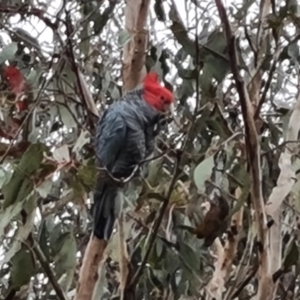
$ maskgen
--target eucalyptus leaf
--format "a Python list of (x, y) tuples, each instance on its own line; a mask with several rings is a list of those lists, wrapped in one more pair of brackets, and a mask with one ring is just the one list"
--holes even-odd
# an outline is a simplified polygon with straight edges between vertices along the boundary
[(26, 223), (18, 229), (17, 233), (13, 242), (10, 246), (9, 250), (5, 253), (3, 260), (0, 261), (0, 266), (1, 266), (5, 263), (9, 262), (14, 256), (22, 247), (22, 245), (25, 241), (30, 233), (32, 232), (34, 225), (35, 211), (34, 206), (35, 208), (35, 197), (31, 197), (29, 201), (30, 203), (31, 201), (30, 209), (31, 207), (30, 211), (27, 211), (28, 214), (26, 219)]
[(20, 202), (13, 205), (11, 205), (0, 212), (0, 236), (3, 236), (4, 232), (4, 230), (11, 222), (14, 217), (18, 215), (21, 210), (23, 206), (23, 204), (24, 203)]
[(297, 265), (297, 264), (299, 260), (299, 250), (297, 245), (295, 241), (292, 241), (291, 245), (290, 243), (288, 250), (287, 248), (287, 253), (283, 264), (285, 272), (286, 271), (288, 271), (292, 266)]
[(300, 62), (299, 59), (299, 45), (298, 47), (297, 42), (293, 42), (295, 43), (291, 43), (288, 47), (288, 53), (291, 58), (294, 62), (298, 62), (298, 63)]
[(13, 288), (17, 288), (17, 289), (29, 283), (31, 278), (35, 273), (36, 268), (34, 259), (32, 251), (27, 247), (23, 246), (21, 250), (18, 251), (16, 255), (12, 258), (11, 263), (12, 267), (11, 268), (11, 276), (10, 280), (11, 282), (10, 287)]
[(26, 77), (26, 81), (28, 85), (29, 85), (34, 89), (38, 88), (39, 84), (39, 80), (44, 71), (40, 70), (34, 70), (34, 69), (30, 71), (30, 72)]
[(0, 64), (4, 63), (7, 60), (12, 60), (15, 56), (16, 53), (18, 49), (18, 46), (16, 42), (13, 42), (4, 47), (0, 53)]
[(78, 178), (82, 183), (90, 188), (94, 187), (97, 177), (97, 171), (95, 161), (94, 159), (90, 159), (87, 163), (86, 165), (82, 165), (78, 170), (78, 175), (77, 173)]
[(65, 163), (70, 161), (70, 157), (69, 148), (67, 145), (62, 145), (61, 147), (57, 148), (53, 151), (53, 157), (57, 162), (61, 164), (61, 163)]
[(75, 118), (76, 116), (76, 112), (74, 103), (69, 103), (68, 108), (67, 108), (64, 106), (60, 105), (58, 106), (59, 114), (61, 118), (62, 123), (69, 129), (76, 127), (77, 125)]
[(206, 180), (210, 179), (212, 174), (213, 166), (214, 168), (214, 157), (212, 156), (210, 156), (205, 159), (195, 168), (194, 173), (194, 180), (199, 192), (202, 193), (206, 192), (205, 191), (205, 184)]
[(46, 198), (50, 192), (52, 188), (53, 182), (51, 179), (48, 179), (43, 182), (37, 187), (35, 189), (39, 194), (42, 198)]
[(74, 152), (76, 153), (76, 157), (79, 161), (80, 157), (80, 151), (82, 150), (83, 146), (90, 142), (91, 138), (90, 133), (88, 131), (84, 130), (82, 130), (72, 150), (72, 152)]
[(119, 32), (118, 41), (119, 45), (123, 47), (124, 46), (132, 39), (132, 35), (126, 30), (123, 30)]
[(14, 203), (24, 200), (29, 195), (32, 190), (33, 186), (33, 182), (29, 177), (36, 171), (38, 170), (42, 161), (43, 157), (44, 146), (40, 144), (31, 144), (30, 146), (24, 154), (16, 167), (14, 172), (9, 182), (3, 186), (2, 193), (3, 191), (4, 199), (3, 207), (6, 208)]
[(1, 166), (0, 167), (0, 190), (4, 184), (8, 182), (12, 175), (12, 173), (6, 170)]
[(77, 250), (76, 241), (74, 237), (73, 233), (69, 232), (65, 233), (64, 233), (60, 236), (59, 237), (57, 241), (58, 245), (57, 244), (58, 253), (56, 254), (55, 261), (56, 268), (57, 274), (61, 275), (71, 270), (74, 272), (75, 271), (76, 261), (76, 254)]

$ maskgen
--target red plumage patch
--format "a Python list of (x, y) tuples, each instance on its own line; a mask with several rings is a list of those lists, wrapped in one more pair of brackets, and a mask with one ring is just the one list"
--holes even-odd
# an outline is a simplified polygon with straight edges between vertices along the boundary
[(8, 82), (10, 86), (12, 92), (16, 94), (19, 94), (24, 91), (25, 87), (25, 81), (23, 75), (18, 68), (17, 68), (13, 66), (9, 66), (4, 69), (4, 75)]
[(159, 78), (158, 74), (154, 72), (152, 72), (148, 73), (145, 77), (143, 82), (145, 82), (143, 83), (147, 85), (152, 84), (156, 84), (160, 85), (159, 82)]
[(147, 102), (158, 110), (161, 111), (165, 111), (166, 107), (173, 103), (174, 99), (174, 97), (173, 93), (166, 88), (160, 84), (158, 74), (157, 74), (153, 72), (149, 72), (151, 73), (147, 74), (143, 81), (144, 93), (144, 98)]

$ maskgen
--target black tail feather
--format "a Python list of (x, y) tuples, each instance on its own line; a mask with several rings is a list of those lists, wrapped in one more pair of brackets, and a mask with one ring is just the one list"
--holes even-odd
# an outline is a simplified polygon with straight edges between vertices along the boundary
[(115, 215), (115, 204), (117, 193), (116, 188), (105, 183), (98, 183), (94, 195), (94, 202), (93, 215), (94, 223), (93, 234), (99, 239), (108, 241), (112, 233), (116, 216)]

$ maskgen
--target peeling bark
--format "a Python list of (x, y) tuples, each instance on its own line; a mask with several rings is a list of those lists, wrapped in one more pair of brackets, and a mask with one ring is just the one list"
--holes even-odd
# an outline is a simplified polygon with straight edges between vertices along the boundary
[(95, 285), (98, 279), (98, 272), (99, 266), (102, 260), (105, 249), (106, 249), (107, 243), (105, 240), (100, 240), (92, 236), (87, 246), (82, 264), (80, 271), (79, 278), (76, 289), (76, 295), (74, 300), (91, 300), (92, 298)]
[[(242, 228), (243, 218), (243, 213), (244, 209), (242, 205), (239, 211), (235, 213), (232, 217), (231, 222), (231, 231), (228, 235), (228, 238), (226, 242), (224, 248), (219, 242), (217, 249), (217, 260), (214, 265), (215, 266), (215, 270), (212, 278), (208, 285), (209, 293), (209, 299), (222, 300), (222, 294), (225, 290), (225, 286), (226, 280), (230, 274), (233, 261), (237, 251), (237, 248)], [(239, 198), (241, 195), (241, 190), (239, 187), (236, 191), (236, 198)]]

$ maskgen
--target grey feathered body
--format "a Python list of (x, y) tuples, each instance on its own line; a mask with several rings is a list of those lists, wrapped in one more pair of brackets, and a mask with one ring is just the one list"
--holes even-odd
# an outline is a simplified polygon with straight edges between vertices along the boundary
[[(153, 152), (155, 143), (156, 130), (160, 117), (160, 113), (143, 100), (142, 89), (138, 89), (128, 93), (118, 101), (114, 102), (104, 113), (97, 126), (95, 140), (95, 150), (98, 163), (100, 167), (105, 166), (110, 173), (116, 178), (125, 178), (130, 176), (134, 170), (137, 164), (144, 160)], [(110, 180), (106, 180), (102, 178), (98, 178), (96, 188), (94, 195), (94, 234), (97, 238), (108, 240), (111, 235), (115, 219), (115, 206), (118, 199), (118, 187)]]

